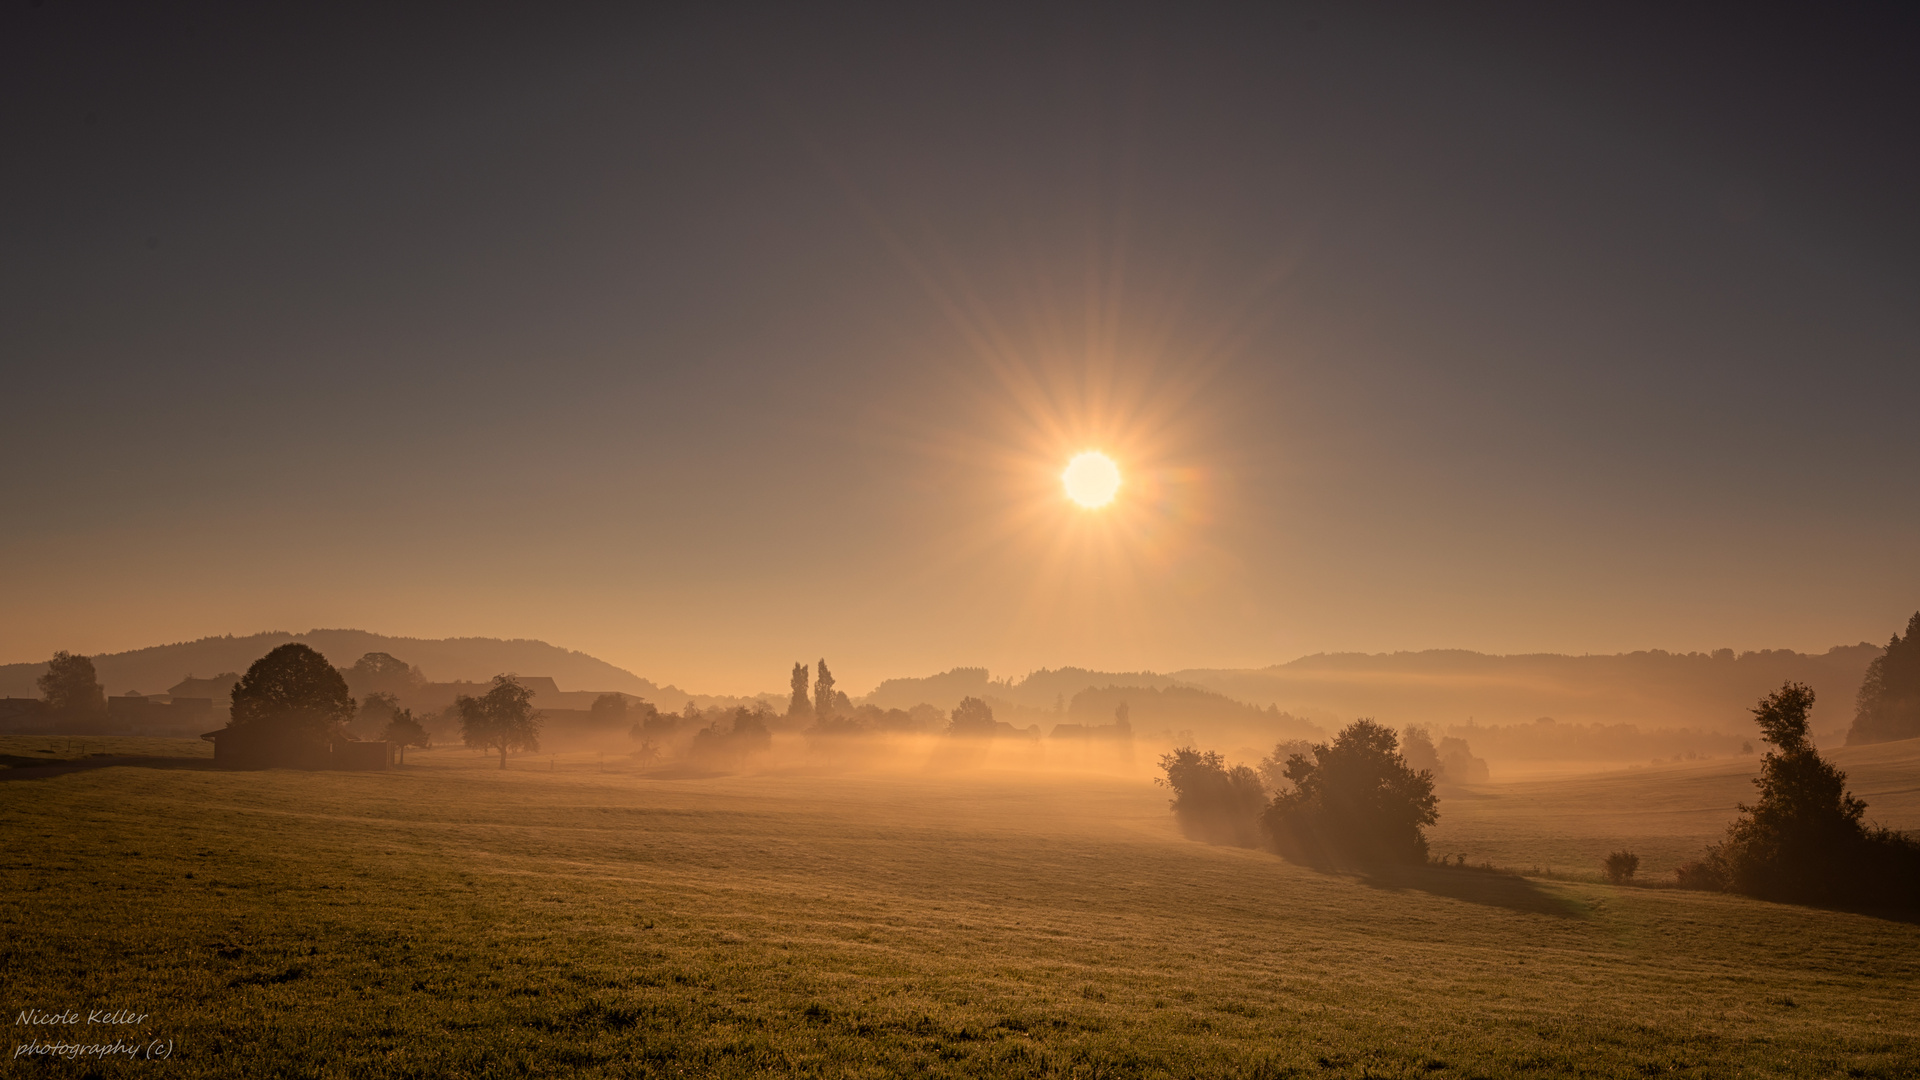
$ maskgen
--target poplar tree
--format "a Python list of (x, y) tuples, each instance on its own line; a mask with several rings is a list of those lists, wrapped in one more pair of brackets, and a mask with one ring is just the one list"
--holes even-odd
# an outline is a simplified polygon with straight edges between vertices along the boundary
[(809, 695), (809, 670), (805, 662), (796, 662), (791, 673), (791, 691), (788, 717), (802, 718), (812, 713), (812, 706)]
[(823, 657), (818, 663), (814, 692), (814, 711), (817, 716), (823, 718), (832, 716), (835, 711), (834, 679)]

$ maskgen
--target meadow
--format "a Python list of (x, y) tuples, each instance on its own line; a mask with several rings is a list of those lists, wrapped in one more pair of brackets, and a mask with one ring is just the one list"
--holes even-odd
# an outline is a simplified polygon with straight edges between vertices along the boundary
[[(1920, 1065), (1920, 927), (1910, 921), (1673, 890), (1434, 868), (1335, 874), (1178, 837), (1161, 791), (1141, 777), (1009, 770), (840, 773), (800, 768), (743, 776), (643, 772), (585, 754), (515, 759), (505, 771), (462, 749), (410, 753), (408, 767), (387, 773), (219, 772), (199, 744), (83, 747), (0, 739), (0, 831), (9, 840), (0, 892), (0, 1001), (8, 1010), (131, 1009), (139, 1025), (14, 1026), (9, 1075), (358, 1076), (1422, 1076), (1911, 1076)], [(1753, 760), (1474, 788), (1443, 800), (1434, 850), (1592, 874), (1594, 850), (1643, 849), (1649, 876), (1724, 828)], [(1882, 818), (1913, 812), (1916, 747), (1896, 744), (1846, 762)], [(20, 1044), (113, 1042), (170, 1046), (168, 1061), (16, 1058)]]
[[(1572, 763), (1557, 763), (1548, 775), (1459, 789), (1443, 789), (1441, 821), (1430, 833), (1434, 854), (1467, 854), (1470, 860), (1564, 876), (1599, 876), (1599, 864), (1608, 852), (1629, 847), (1642, 857), (1641, 878), (1670, 881), (1674, 867), (1697, 857), (1708, 843), (1720, 840), (1739, 805), (1756, 799), (1757, 755), (1574, 774)], [(1920, 740), (1821, 750), (1847, 773), (1849, 789), (1868, 803), (1867, 820), (1900, 829), (1920, 830)]]

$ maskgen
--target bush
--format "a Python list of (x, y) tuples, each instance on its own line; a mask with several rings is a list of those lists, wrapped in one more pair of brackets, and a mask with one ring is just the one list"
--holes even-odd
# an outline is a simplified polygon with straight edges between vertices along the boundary
[(1248, 847), (1258, 846), (1260, 838), (1260, 815), (1266, 803), (1266, 792), (1254, 770), (1244, 765), (1228, 768), (1220, 754), (1184, 747), (1161, 757), (1160, 765), (1166, 776), (1155, 782), (1174, 790), (1175, 798), (1169, 803), (1184, 836), (1214, 844)]
[(711, 767), (739, 767), (748, 757), (771, 750), (772, 736), (766, 722), (768, 717), (763, 705), (752, 709), (742, 706), (733, 710), (731, 730), (723, 729), (718, 721), (695, 733), (688, 753), (691, 758)]
[(1329, 856), (1365, 862), (1426, 862), (1429, 849), (1421, 828), (1438, 820), (1432, 775), (1409, 769), (1400, 754), (1394, 730), (1364, 718), (1341, 731), (1331, 743), (1312, 747), (1313, 760), (1297, 753), (1289, 758), (1284, 774), (1295, 788), (1275, 797), (1263, 816), (1271, 843), (1282, 856), (1307, 861), (1325, 861)]
[(1728, 888), (1729, 878), (1724, 860), (1720, 854), (1719, 845), (1712, 845), (1703, 859), (1686, 862), (1676, 869), (1676, 881), (1679, 888), (1705, 891), (1724, 891)]
[(1603, 862), (1604, 872), (1609, 881), (1617, 885), (1630, 881), (1638, 870), (1640, 860), (1637, 854), (1624, 850), (1610, 853)]
[(1908, 834), (1877, 826), (1864, 830), (1862, 864), (1870, 870), (1858, 887), (1857, 902), (1874, 906), (1920, 908), (1920, 839)]

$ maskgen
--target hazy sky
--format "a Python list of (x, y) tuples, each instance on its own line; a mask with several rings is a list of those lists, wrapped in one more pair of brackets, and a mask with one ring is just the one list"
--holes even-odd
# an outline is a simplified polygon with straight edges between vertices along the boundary
[[(779, 689), (792, 661), (828, 656), (845, 687), (951, 667), (1262, 665), (1317, 651), (1457, 647), (1504, 652), (1795, 647), (1885, 639), (1920, 605), (1920, 92), (1920, 29), (1912, 8), (1823, 5), (1800, 17), (1556, 5), (1482, 7), (918, 6), (523, 6), (517, 14), (308, 11), (263, 4), (180, 13), (59, 2), (0, 14), (5, 160), (0, 269), (0, 661), (269, 629), (540, 637), (703, 692)], [(1127, 479), (1115, 506), (1090, 514), (1060, 497), (1058, 471), (1082, 448), (1110, 452)]]

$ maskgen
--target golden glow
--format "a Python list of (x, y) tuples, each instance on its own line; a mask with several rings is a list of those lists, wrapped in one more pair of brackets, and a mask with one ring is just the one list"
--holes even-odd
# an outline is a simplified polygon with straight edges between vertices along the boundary
[[(986, 644), (981, 656), (1109, 657), (1105, 664), (1146, 666), (1163, 640), (1213, 640), (1220, 609), (1252, 610), (1244, 589), (1247, 567), (1220, 542), (1219, 514), (1233, 504), (1224, 435), (1247, 422), (1239, 396), (1219, 392), (1215, 379), (1244, 349), (1252, 324), (1235, 312), (1201, 311), (1183, 282), (1154, 272), (1142, 281), (1120, 247), (1093, 246), (1083, 253), (1015, 252), (991, 275), (976, 279), (948, 274), (953, 264), (940, 246), (888, 232), (885, 239), (954, 327), (956, 341), (929, 339), (921, 360), (934, 380), (925, 399), (901, 398), (901, 408), (876, 410), (860, 437), (921, 462), (904, 518), (923, 540), (894, 566), (890, 595), (950, 606), (952, 632)], [(1068, 461), (1095, 451), (1104, 459), (1117, 488), (1088, 505), (1069, 488)]]
[(1085, 509), (1095, 509), (1105, 506), (1113, 501), (1122, 482), (1118, 467), (1110, 457), (1098, 451), (1085, 451), (1074, 456), (1060, 476), (1067, 497)]

